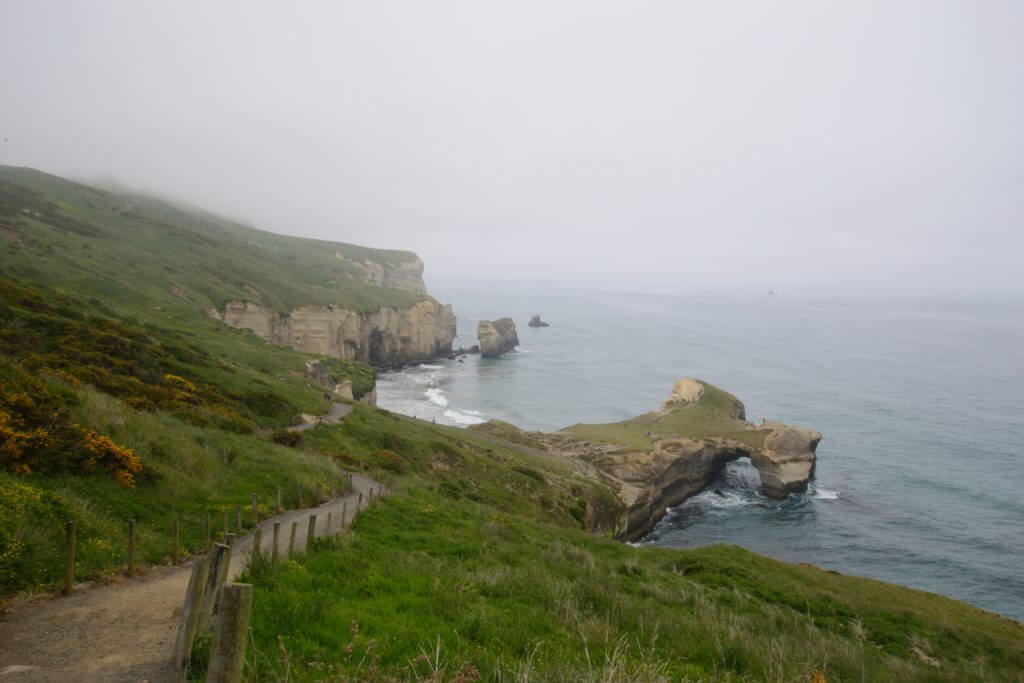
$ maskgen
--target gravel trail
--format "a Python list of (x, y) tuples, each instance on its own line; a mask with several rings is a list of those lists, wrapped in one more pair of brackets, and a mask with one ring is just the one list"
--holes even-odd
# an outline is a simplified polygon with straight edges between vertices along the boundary
[[(79, 589), (67, 597), (37, 596), (17, 601), (0, 619), (0, 683), (43, 682), (162, 682), (171, 679), (170, 660), (191, 568), (190, 561), (180, 566), (156, 568), (143, 577)], [(260, 523), (263, 553), (270, 551), (273, 522), (280, 522), (279, 554), (286, 554), (292, 522), (297, 522), (296, 549), (305, 548), (309, 516), (317, 515), (315, 535), (319, 537), (342, 529), (342, 509), (347, 509), (346, 525), (351, 522), (362, 494), (362, 508), (367, 505), (370, 491), (380, 491), (380, 483), (358, 474), (353, 474), (353, 493), (312, 508), (289, 511)], [(252, 544), (252, 535), (234, 541), (229, 575), (233, 579), (239, 575), (247, 562)], [(331, 530), (326, 525), (328, 511), (332, 517)]]

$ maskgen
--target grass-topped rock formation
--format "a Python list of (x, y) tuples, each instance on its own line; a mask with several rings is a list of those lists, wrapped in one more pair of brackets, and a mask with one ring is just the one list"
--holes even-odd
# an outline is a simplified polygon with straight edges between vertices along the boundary
[[(747, 456), (759, 472), (763, 493), (781, 499), (790, 493), (804, 491), (814, 470), (816, 448), (822, 435), (806, 428), (766, 421), (762, 426), (746, 422), (745, 407), (736, 397), (703, 381), (689, 378), (677, 381), (671, 394), (657, 410), (620, 422), (604, 424), (577, 424), (556, 433), (530, 436), (549, 450), (586, 463), (594, 468), (600, 477), (614, 489), (625, 507), (625, 516), (616, 529), (618, 535), (628, 540), (635, 540), (647, 534), (665, 513), (665, 508), (678, 505), (704, 489), (730, 461)], [(508, 438), (508, 425), (503, 430), (483, 425), (481, 430), (499, 433)]]

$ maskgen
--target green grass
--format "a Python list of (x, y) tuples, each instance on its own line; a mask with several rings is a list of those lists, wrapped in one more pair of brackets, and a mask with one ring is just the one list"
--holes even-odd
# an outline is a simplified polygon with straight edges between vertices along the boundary
[[(356, 311), (412, 303), (416, 295), (361, 284), (362, 268), (334, 255), (398, 264), (414, 255), (278, 236), (151, 198), (102, 191), (29, 170), (0, 167), (0, 315), (2, 428), (22, 433), (49, 426), (73, 441), (77, 423), (133, 451), (143, 464), (132, 489), (101, 472), (77, 473), (38, 449), (31, 454), (43, 466), (26, 475), (0, 471), (0, 592), (52, 589), (62, 575), (64, 521), (74, 518), (78, 528), (77, 575), (96, 579), (122, 568), (127, 519), (137, 519), (139, 564), (163, 563), (170, 555), (171, 519), (180, 515), (183, 550), (202, 546), (206, 513), (214, 512), (214, 527), (255, 492), (266, 515), (280, 485), (287, 508), (308, 502), (312, 489), (338, 487), (345, 469), (361, 470), (390, 485), (394, 495), (358, 517), (352, 534), (318, 543), (316, 552), (254, 567), (255, 605), (249, 674), (256, 680), (390, 679), (485, 680), (810, 680), (816, 670), (830, 680), (1020, 680), (1024, 637), (1020, 624), (942, 597), (873, 581), (774, 561), (734, 547), (720, 546), (685, 551), (632, 547), (609, 540), (621, 528), (623, 508), (608, 486), (571, 461), (545, 451), (537, 437), (502, 422), (459, 431), (357, 404), (341, 424), (314, 428), (293, 449), (272, 443), (269, 428), (282, 427), (298, 412), (326, 413), (323, 391), (304, 371), (311, 355), (266, 343), (250, 332), (229, 329), (204, 314), (231, 299), (246, 299), (283, 312), (301, 304), (340, 303)], [(638, 450), (651, 448), (645, 430), (659, 436), (729, 437), (761, 445), (765, 431), (746, 429), (731, 395), (707, 384), (697, 405), (609, 425), (575, 425), (567, 435)], [(367, 391), (372, 369), (338, 362), (331, 370)], [(167, 398), (149, 405), (130, 400), (141, 395)], [(231, 410), (242, 422), (215, 420)], [(25, 391), (35, 391), (36, 404), (24, 403)], [(52, 407), (52, 425), (38, 421)]]
[(542, 451), (546, 449), (545, 443), (533, 433), (523, 430), (512, 424), (499, 420), (490, 420), (482, 424), (474, 425), (467, 428), (469, 432), (489, 435), (507, 442), (524, 446), (528, 448)]
[(321, 356), (319, 360), (322, 367), (326, 369), (335, 383), (351, 379), (353, 396), (357, 400), (368, 393), (375, 387), (376, 375), (376, 370), (364, 363), (350, 359)]
[(212, 513), (214, 533), (223, 532), (225, 510), (230, 512), (230, 525), (235, 526), (235, 506), (242, 505), (244, 528), (250, 528), (251, 493), (257, 493), (260, 515), (268, 516), (276, 505), (277, 486), (282, 488), (283, 503), (287, 508), (310, 502), (317, 485), (324, 491), (341, 489), (346, 479), (336, 461), (318, 454), (275, 445), (266, 439), (213, 428), (193, 427), (166, 413), (145, 413), (127, 408), (122, 402), (91, 389), (79, 389), (80, 403), (72, 409), (73, 420), (89, 425), (135, 451), (145, 466), (134, 488), (123, 487), (101, 474), (17, 475), (0, 472), (0, 595), (54, 588), (63, 576), (65, 521), (74, 520), (77, 526), (76, 578), (92, 579), (120, 571), (125, 561), (127, 520), (137, 520), (136, 558), (140, 565), (165, 563), (171, 555), (172, 517), (180, 515), (182, 552), (200, 551), (205, 543), (205, 517)]
[[(942, 597), (878, 582), (775, 561), (730, 545), (684, 551), (634, 548), (522, 513), (516, 504), (449, 497), (430, 484), (414, 483), (357, 518), (350, 536), (322, 543), (315, 552), (267, 567), (245, 578), (256, 585), (249, 673), (253, 680), (280, 681), (288, 670), (291, 680), (408, 679), (450, 680), (478, 674), (483, 680), (598, 681), (686, 680), (811, 680), (815, 669), (831, 680), (1015, 680), (1024, 667), (1024, 629), (1021, 625)], [(937, 660), (939, 669), (924, 661), (926, 656)]]
[(0, 272), (20, 280), (50, 286), (69, 294), (84, 293), (118, 313), (161, 325), (223, 307), (230, 300), (252, 301), (283, 313), (301, 305), (335, 304), (357, 311), (372, 311), (384, 306), (407, 308), (418, 300), (417, 294), (364, 284), (365, 268), (335, 256), (339, 251), (347, 258), (395, 264), (417, 258), (413, 253), (371, 249), (354, 245), (276, 235), (192, 209), (187, 210), (154, 198), (104, 191), (29, 169), (0, 166), (0, 224), (14, 231), (21, 239), (0, 238)]
[(699, 401), (695, 404), (673, 409), (664, 414), (652, 412), (616, 423), (596, 424), (575, 424), (559, 432), (577, 441), (592, 441), (620, 446), (628, 451), (649, 451), (653, 446), (652, 440), (646, 433), (665, 438), (682, 436), (699, 441), (711, 438), (727, 438), (755, 447), (762, 447), (768, 430), (750, 429), (744, 420), (734, 417), (738, 400), (731, 394), (700, 380), (704, 391)]

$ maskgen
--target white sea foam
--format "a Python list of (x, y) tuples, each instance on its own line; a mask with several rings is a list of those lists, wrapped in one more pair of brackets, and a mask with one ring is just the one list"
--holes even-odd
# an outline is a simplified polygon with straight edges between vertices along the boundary
[(421, 364), (417, 367), (424, 369), (433, 370), (444, 369), (444, 365)]
[(449, 405), (449, 401), (444, 395), (443, 390), (435, 387), (431, 387), (424, 392), (424, 395), (433, 403), (441, 407), (445, 408)]
[(823, 500), (834, 500), (839, 498), (839, 492), (822, 488), (816, 488), (813, 494), (813, 498)]
[(447, 409), (442, 415), (460, 425), (471, 425), (484, 423), (485, 420), (475, 415), (471, 415), (459, 410)]
[(712, 508), (733, 508), (751, 505), (756, 501), (752, 500), (732, 491), (723, 491), (721, 495), (712, 490), (706, 490), (687, 501), (688, 504), (695, 504)]

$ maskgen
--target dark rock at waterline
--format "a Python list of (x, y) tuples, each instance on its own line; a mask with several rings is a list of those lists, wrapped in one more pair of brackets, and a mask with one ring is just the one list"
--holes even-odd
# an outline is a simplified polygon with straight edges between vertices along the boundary
[(725, 497), (725, 494), (718, 488), (714, 489), (715, 494), (721, 497)]
[(528, 324), (531, 327), (537, 328), (540, 327), (546, 327), (550, 326), (549, 323), (542, 321), (539, 314), (534, 314), (531, 318)]

